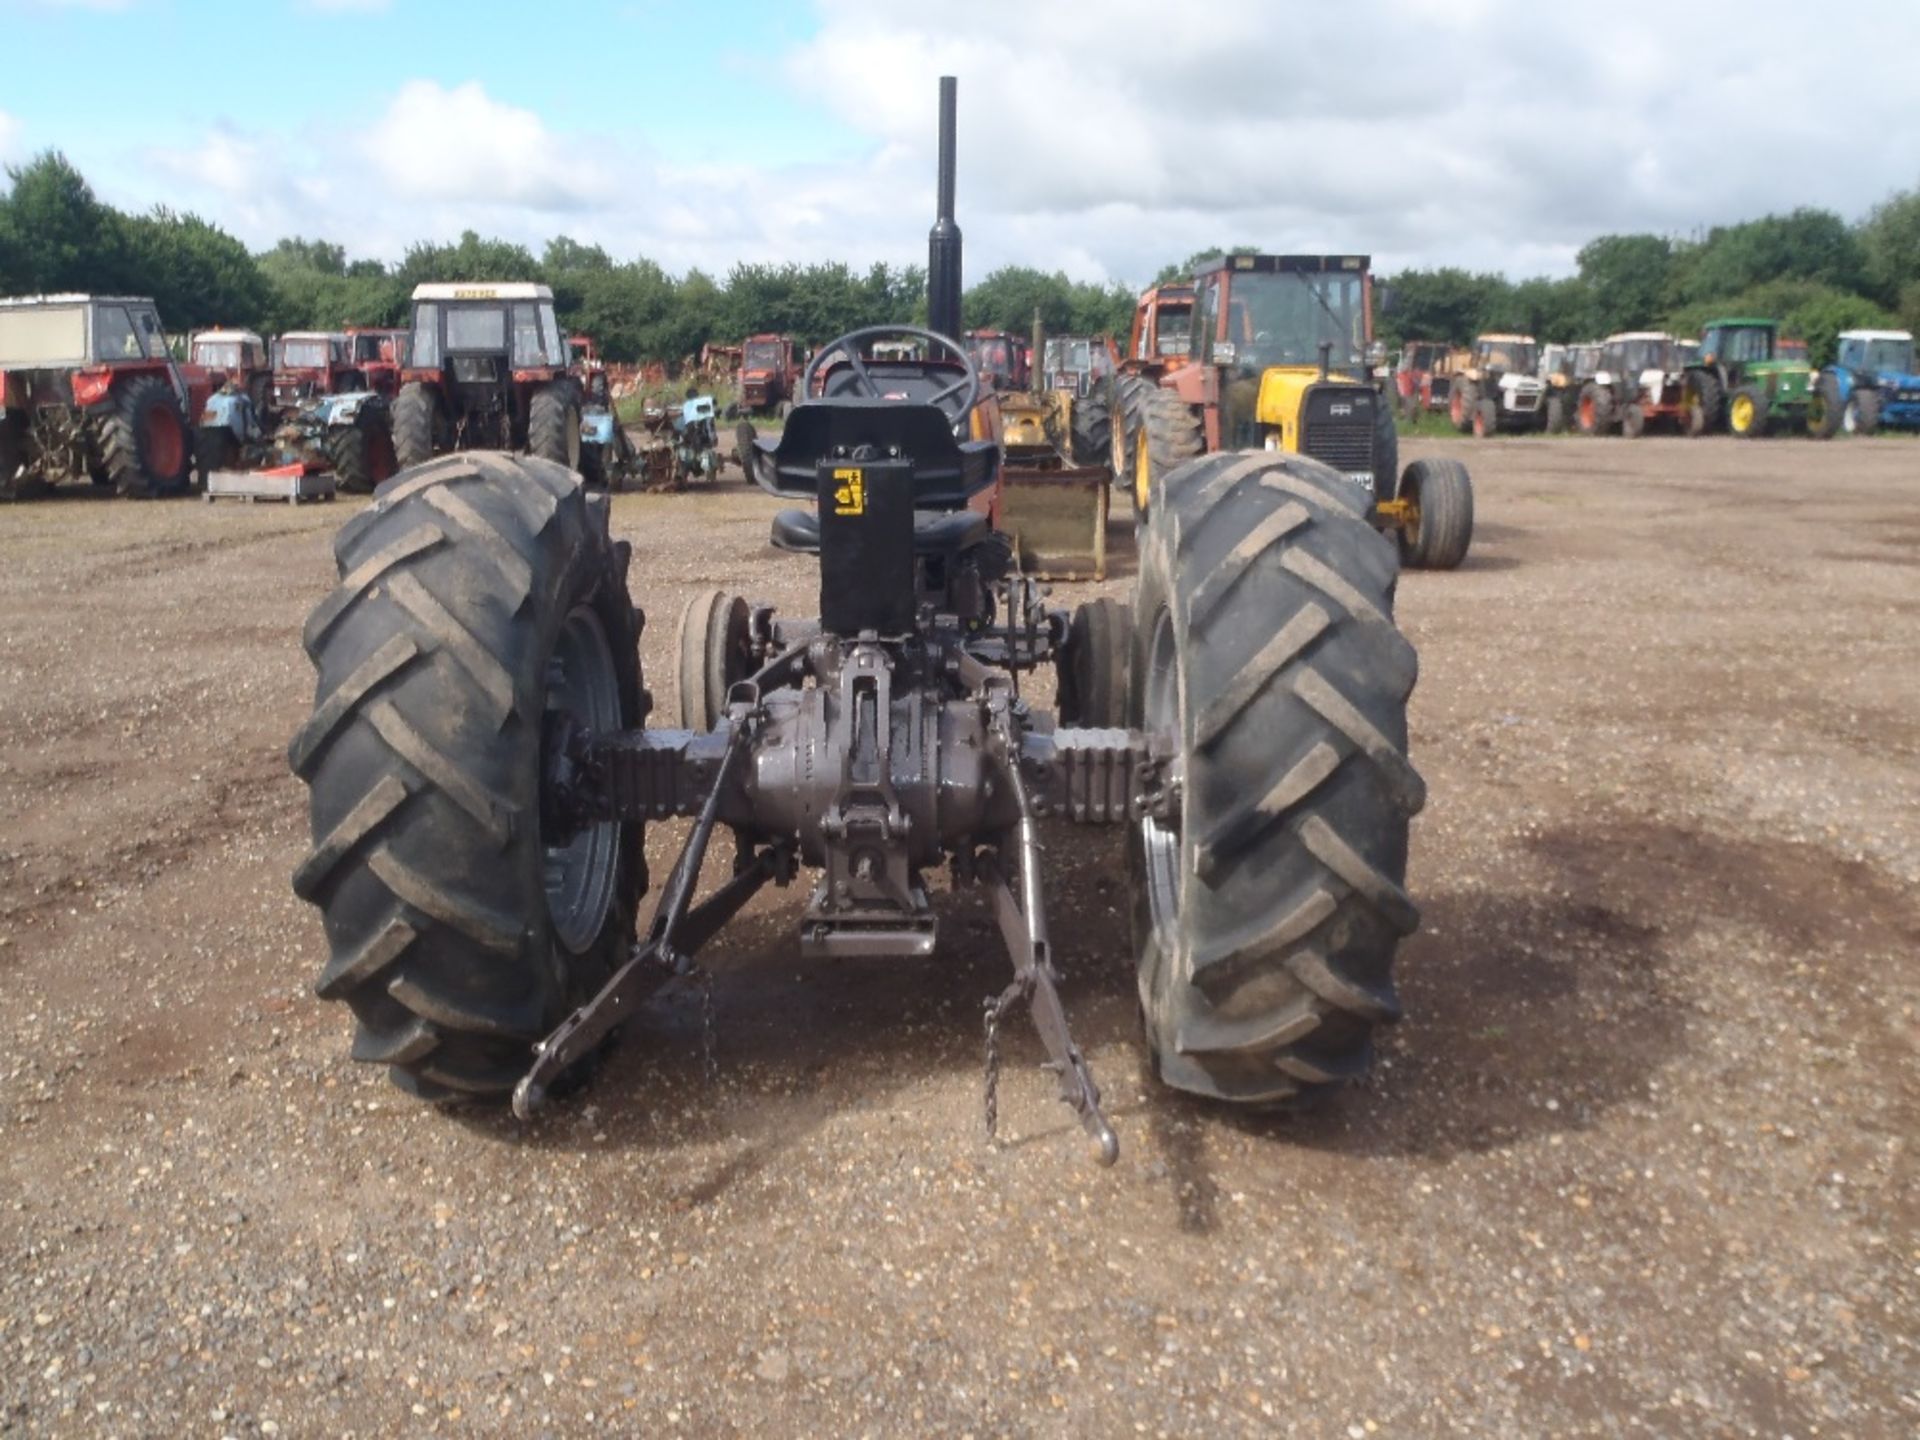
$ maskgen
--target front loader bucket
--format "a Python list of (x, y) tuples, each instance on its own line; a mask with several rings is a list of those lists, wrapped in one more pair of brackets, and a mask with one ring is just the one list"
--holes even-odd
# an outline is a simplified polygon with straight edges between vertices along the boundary
[(1106, 466), (1028, 468), (1010, 463), (1003, 471), (1001, 526), (1015, 539), (1022, 569), (1029, 575), (1052, 580), (1103, 580), (1106, 576), (1106, 531), (1109, 511), (1110, 473)]

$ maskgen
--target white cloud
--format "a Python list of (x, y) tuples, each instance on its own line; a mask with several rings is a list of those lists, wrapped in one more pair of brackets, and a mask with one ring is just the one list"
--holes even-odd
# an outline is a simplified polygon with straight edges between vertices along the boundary
[[(1872, 47), (1846, 27), (1809, 26), (1798, 0), (1750, 0), (1737, 28), (1704, 11), (1609, 14), (1604, 43), (1594, 43), (1591, 13), (1550, 6), (1519, 27), (1491, 0), (1378, 0), (1335, 7), (1218, 0), (1188, 24), (1158, 0), (1114, 0), (1098, 8), (971, 0), (968, 25), (878, 0), (823, 0), (818, 32), (762, 82), (788, 90), (797, 126), (822, 105), (859, 140), (850, 157), (811, 164), (714, 163), (680, 145), (669, 159), (647, 148), (644, 106), (631, 124), (573, 134), (473, 83), (404, 82), (355, 148), (324, 143), (290, 120), (284, 133), (217, 125), (189, 152), (160, 156), (104, 193), (120, 204), (193, 206), (260, 247), (293, 233), (339, 240), (353, 254), (398, 259), (408, 244), (473, 229), (535, 246), (558, 232), (669, 267), (723, 273), (735, 261), (923, 262), (933, 197), (935, 76), (960, 75), (960, 212), (971, 278), (1009, 262), (1133, 282), (1207, 244), (1254, 243), (1272, 249), (1370, 250), (1382, 266), (1452, 263), (1522, 275), (1571, 271), (1580, 244), (1610, 230), (1681, 232), (1810, 203), (1855, 216), (1920, 173), (1920, 133), (1909, 124), (1910, 56), (1920, 49), (1920, 6), (1881, 15)], [(1833, 103), (1817, 78), (1845, 74), (1846, 104)]]
[(430, 80), (406, 81), (360, 146), (365, 159), (395, 193), (431, 201), (521, 206), (536, 210), (565, 211), (587, 208), (606, 188), (596, 163), (583, 158), (578, 147), (550, 133), (536, 112), (495, 101), (474, 81), (448, 89)]

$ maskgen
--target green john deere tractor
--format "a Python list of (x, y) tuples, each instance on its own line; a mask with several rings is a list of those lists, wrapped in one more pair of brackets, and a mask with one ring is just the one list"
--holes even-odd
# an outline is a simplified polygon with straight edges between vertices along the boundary
[(1778, 352), (1778, 324), (1771, 319), (1731, 318), (1711, 321), (1704, 327), (1698, 355), (1686, 368), (1684, 432), (1693, 437), (1725, 430), (1740, 438), (1758, 438), (1776, 430), (1805, 431), (1817, 372), (1810, 370), (1806, 359), (1782, 359)]

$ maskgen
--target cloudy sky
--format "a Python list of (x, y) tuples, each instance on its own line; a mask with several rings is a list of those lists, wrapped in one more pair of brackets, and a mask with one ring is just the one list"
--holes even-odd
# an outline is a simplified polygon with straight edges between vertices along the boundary
[(1569, 272), (1578, 246), (1596, 233), (1640, 228), (1685, 235), (1707, 225), (1813, 203), (1855, 218), (1893, 189), (1920, 186), (1920, 0), (1863, 0), (1834, 10), (1783, 0), (1700, 6), (1539, 6), (1496, 0), (1351, 0), (1347, 3), (977, 0), (942, 7), (849, 0), (682, 3), (429, 3), (425, 0), (0, 0), (0, 161), (62, 148), (113, 204), (195, 210), (259, 248), (288, 233), (336, 240), (356, 254), (395, 260), (411, 240), (475, 229), (532, 244), (561, 233), (666, 265), (723, 273), (735, 260), (922, 261), (932, 202), (935, 76), (960, 76), (960, 212), (970, 277), (1009, 261), (1131, 283), (1209, 243), (1373, 253), (1380, 265), (1457, 263), (1521, 274)]

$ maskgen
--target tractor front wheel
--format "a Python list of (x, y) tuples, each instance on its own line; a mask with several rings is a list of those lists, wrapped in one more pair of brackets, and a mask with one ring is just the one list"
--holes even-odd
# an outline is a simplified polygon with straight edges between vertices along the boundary
[(681, 728), (703, 733), (714, 729), (725, 714), (727, 697), (732, 685), (755, 673), (750, 634), (750, 610), (745, 598), (715, 588), (695, 593), (683, 612), (679, 632), (677, 685)]
[(1735, 390), (1728, 404), (1728, 426), (1731, 433), (1738, 438), (1751, 439), (1764, 437), (1767, 433), (1769, 403), (1767, 393), (1758, 387), (1749, 385)]
[(1479, 400), (1473, 409), (1472, 432), (1475, 437), (1484, 439), (1496, 436), (1499, 432), (1499, 409), (1497, 403), (1491, 398)]
[(527, 433), (529, 453), (538, 458), (558, 463), (577, 473), (581, 465), (581, 421), (575, 392), (571, 384), (556, 382), (544, 386), (533, 394), (529, 402)]
[(425, 463), (446, 448), (446, 427), (439, 408), (437, 393), (424, 383), (416, 381), (403, 385), (393, 403), (391, 415), (392, 437), (398, 467), (404, 469)]
[(1645, 411), (1638, 402), (1631, 402), (1622, 409), (1620, 417), (1620, 431), (1623, 437), (1631, 439), (1638, 439), (1644, 434), (1646, 423)]
[(1125, 728), (1128, 714), (1128, 676), (1133, 637), (1131, 612), (1111, 597), (1099, 597), (1077, 607), (1071, 617), (1064, 646), (1057, 661), (1060, 723), (1069, 726), (1095, 728)]
[(1548, 397), (1545, 404), (1546, 420), (1546, 429), (1549, 434), (1564, 434), (1571, 428), (1566, 397), (1562, 392), (1557, 391)]
[(1371, 1062), (1373, 1029), (1401, 1013), (1390, 972), (1397, 943), (1415, 928), (1419, 914), (1404, 888), (1409, 818), (1423, 806), (1426, 787), (1407, 759), (1407, 702), (1417, 674), (1416, 653), (1392, 620), (1398, 561), (1393, 545), (1373, 530), (1361, 491), (1337, 472), (1304, 457), (1264, 452), (1211, 455), (1170, 476), (1145, 529), (1136, 597), (1131, 687), (1134, 723), (1177, 757), (1134, 831), (1130, 852), (1139, 994), (1154, 1071), (1169, 1086), (1243, 1106), (1271, 1106), (1364, 1074)]
[(1423, 459), (1411, 463), (1400, 480), (1397, 497), (1405, 515), (1397, 530), (1398, 546), (1402, 563), (1409, 568), (1450, 570), (1457, 567), (1469, 552), (1474, 522), (1474, 504), (1470, 478), (1465, 466), (1453, 460)]
[(1879, 390), (1857, 386), (1849, 398), (1843, 413), (1842, 426), (1849, 434), (1872, 435), (1878, 430), (1881, 412), (1881, 396)]
[(295, 893), (320, 909), (331, 955), (314, 988), (322, 999), (345, 1001), (358, 1019), (353, 1058), (386, 1066), (400, 1087), (429, 1100), (505, 1095), (529, 1066), (533, 1045), (596, 990), (627, 956), (644, 875), (640, 827), (602, 821), (551, 833), (553, 740), (581, 727), (599, 734), (637, 726), (643, 717), (636, 612), (627, 595), (627, 547), (610, 539), (607, 506), (558, 466), (528, 458), (474, 451), (401, 474), (337, 533), (334, 549), (341, 583), (308, 616), (303, 643), (318, 673), (313, 712), (288, 745), (290, 767), (309, 787), (312, 848), (292, 876)]
[(187, 422), (170, 384), (151, 374), (129, 381), (112, 396), (100, 428), (103, 467), (119, 496), (147, 498), (184, 492), (188, 487), (193, 444)]

